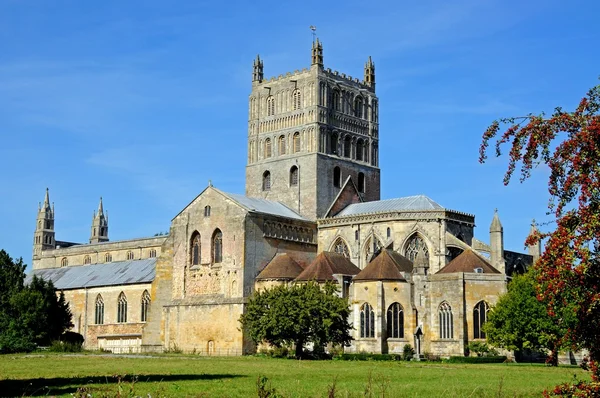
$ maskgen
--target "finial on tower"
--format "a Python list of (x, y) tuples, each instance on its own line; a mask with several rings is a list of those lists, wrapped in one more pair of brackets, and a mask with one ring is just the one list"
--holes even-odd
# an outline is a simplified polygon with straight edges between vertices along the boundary
[(259, 55), (257, 53), (257, 56), (253, 63), (253, 77), (251, 81), (261, 83), (264, 79), (264, 74), (263, 61), (261, 60)]

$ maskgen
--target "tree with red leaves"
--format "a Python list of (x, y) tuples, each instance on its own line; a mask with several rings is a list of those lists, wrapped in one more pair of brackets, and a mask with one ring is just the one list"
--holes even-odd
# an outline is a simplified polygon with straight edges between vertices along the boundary
[(545, 233), (537, 232), (527, 238), (526, 244), (530, 245), (546, 238), (545, 248), (541, 257), (536, 263), (538, 299), (547, 303), (549, 316), (560, 316), (566, 308), (573, 312), (575, 321), (566, 325), (568, 332), (562, 339), (574, 347), (581, 347), (589, 350), (592, 381), (589, 385), (584, 382), (573, 386), (563, 385), (556, 388), (553, 394), (577, 396), (578, 389), (591, 388), (583, 393), (600, 394), (600, 250), (600, 84), (589, 91), (574, 111), (568, 112), (558, 107), (549, 118), (543, 114), (501, 119), (493, 122), (483, 134), (479, 161), (484, 164), (490, 141), (495, 140), (495, 156), (501, 156), (503, 147), (509, 147), (508, 168), (504, 178), (504, 185), (509, 183), (517, 167), (520, 166), (520, 182), (529, 179), (533, 167), (545, 163), (550, 169), (549, 186), (549, 214), (555, 218), (556, 229)]

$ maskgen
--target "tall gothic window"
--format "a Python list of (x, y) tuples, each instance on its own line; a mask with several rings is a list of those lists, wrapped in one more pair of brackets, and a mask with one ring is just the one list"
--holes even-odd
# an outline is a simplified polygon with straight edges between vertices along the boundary
[(360, 338), (373, 338), (375, 335), (375, 318), (373, 309), (369, 303), (365, 303), (361, 306), (360, 313)]
[(146, 322), (148, 318), (148, 313), (150, 305), (150, 300), (151, 302), (150, 296), (147, 290), (145, 290), (142, 295), (141, 300), (141, 322)]
[(453, 316), (451, 307), (448, 303), (444, 301), (440, 305), (438, 309), (439, 321), (439, 337), (442, 339), (453, 339)]
[(341, 172), (340, 168), (336, 166), (334, 169), (333, 174), (333, 183), (334, 187), (340, 188), (341, 186)]
[(482, 331), (482, 327), (487, 320), (487, 314), (489, 310), (488, 304), (484, 301), (480, 301), (475, 305), (473, 312), (473, 327), (474, 339), (485, 339), (486, 337), (485, 333)]
[(408, 241), (406, 245), (405, 252), (405, 257), (414, 262), (417, 256), (420, 252), (424, 254), (425, 258), (429, 261), (429, 254), (427, 246), (423, 240), (418, 234), (414, 234)]
[(351, 138), (350, 136), (346, 136), (344, 140), (344, 155), (342, 156), (349, 158), (351, 157)]
[(265, 141), (264, 157), (266, 158), (270, 158), (272, 155), (271, 141), (268, 137)]
[(286, 149), (285, 136), (284, 137), (283, 135), (279, 137), (278, 142), (278, 147), (279, 155), (283, 155), (286, 153)]
[(218, 229), (217, 228), (213, 234), (212, 243), (212, 257), (213, 263), (221, 263), (222, 261), (222, 232)]
[(265, 171), (263, 174), (262, 189), (264, 191), (270, 191), (271, 187), (271, 175), (269, 171)]
[(293, 136), (293, 152), (295, 153), (300, 152), (300, 136), (299, 132), (295, 132)]
[(363, 102), (362, 97), (358, 96), (355, 99), (354, 108), (356, 118), (357, 117), (358, 117), (362, 118), (363, 114)]
[(333, 90), (332, 97), (332, 106), (334, 110), (339, 111), (340, 109), (340, 94), (339, 90)]
[(297, 186), (298, 184), (299, 171), (298, 167), (294, 165), (294, 166), (291, 167), (290, 172), (290, 186)]
[(365, 177), (364, 173), (360, 172), (358, 174), (358, 190), (360, 193), (364, 193), (365, 191)]
[(192, 234), (191, 245), (191, 265), (200, 265), (201, 259), (201, 238), (200, 234), (196, 231)]
[(404, 315), (402, 306), (399, 303), (395, 302), (388, 307), (387, 314), (387, 338), (404, 338)]
[(133, 260), (134, 258), (134, 253), (132, 251), (128, 251), (127, 254), (127, 260)]
[(333, 252), (341, 254), (345, 256), (345, 257), (349, 259), (350, 255), (349, 250), (347, 245), (344, 241), (343, 239), (338, 237), (333, 245)]
[(296, 89), (293, 93), (293, 110), (296, 110), (301, 109), (301, 95), (300, 90)]
[(269, 96), (266, 101), (267, 105), (267, 116), (271, 116), (275, 114), (275, 100), (273, 96)]
[(122, 291), (118, 297), (118, 301), (117, 322), (120, 323), (126, 323), (127, 321), (127, 300), (125, 295)]
[(356, 160), (361, 161), (363, 161), (364, 156), (364, 143), (362, 139), (360, 139), (357, 141), (356, 150)]
[(84, 258), (83, 263), (84, 265), (91, 264), (91, 257), (88, 255), (87, 254)]
[(96, 298), (95, 305), (95, 324), (103, 324), (104, 322), (104, 304), (102, 296), (99, 293)]

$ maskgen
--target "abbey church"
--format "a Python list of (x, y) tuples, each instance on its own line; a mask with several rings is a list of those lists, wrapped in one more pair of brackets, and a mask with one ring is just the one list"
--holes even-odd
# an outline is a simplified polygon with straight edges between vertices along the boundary
[(322, 42), (313, 40), (310, 67), (265, 79), (261, 57), (254, 59), (249, 105), (246, 180), (245, 195), (224, 192), (210, 184), (172, 219), (168, 235), (129, 240), (109, 241), (109, 222), (102, 199), (93, 215), (88, 243), (63, 242), (55, 238), (55, 210), (48, 191), (38, 209), (33, 245), (33, 274), (52, 280), (58, 290), (63, 291), (73, 314), (73, 331), (83, 334), (86, 348), (111, 350), (116, 353), (164, 351), (175, 348), (204, 355), (241, 355), (255, 352), (256, 348), (238, 321), (254, 291), (278, 285), (311, 281), (336, 283), (350, 305), (353, 340), (347, 352), (398, 353), (408, 343), (420, 354), (426, 352), (443, 356), (466, 354), (469, 342), (486, 338), (481, 326), (485, 323), (488, 309), (506, 289), (507, 279), (514, 273), (522, 272), (541, 254), (539, 245), (528, 247), (528, 254), (503, 250), (503, 228), (496, 212), (487, 237), (479, 241), (474, 235), (475, 218), (472, 214), (446, 208), (425, 195), (380, 200), (378, 99), (376, 95), (375, 65), (369, 56), (362, 80), (324, 67)]

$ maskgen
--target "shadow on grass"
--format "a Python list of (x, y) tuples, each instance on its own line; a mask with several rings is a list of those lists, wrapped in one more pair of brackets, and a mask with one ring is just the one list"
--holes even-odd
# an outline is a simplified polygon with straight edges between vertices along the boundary
[(179, 381), (192, 381), (226, 379), (245, 377), (245, 375), (229, 374), (176, 374), (172, 375), (152, 374), (145, 375), (122, 375), (75, 377), (69, 378), (65, 377), (9, 380), (0, 380), (0, 397), (13, 397), (17, 396), (21, 397), (44, 396), (60, 395), (74, 393), (81, 387), (88, 387), (103, 390), (114, 388), (120, 383), (127, 388), (134, 383), (167, 383)]

